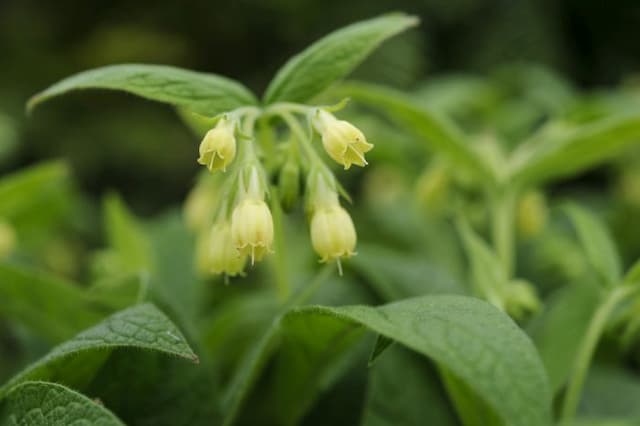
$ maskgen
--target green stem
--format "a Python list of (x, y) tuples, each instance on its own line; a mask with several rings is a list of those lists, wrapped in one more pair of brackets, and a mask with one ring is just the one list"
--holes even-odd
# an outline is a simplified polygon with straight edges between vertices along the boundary
[(290, 296), (291, 290), (290, 280), (288, 272), (286, 246), (284, 239), (283, 214), (280, 204), (280, 198), (276, 187), (271, 187), (271, 210), (273, 214), (275, 239), (274, 243), (276, 254), (274, 261), (275, 271), (275, 278), (278, 295), (280, 302), (286, 302)]
[(568, 384), (561, 413), (560, 424), (564, 426), (570, 426), (574, 419), (582, 390), (597, 344), (606, 326), (608, 320), (611, 314), (618, 304), (636, 290), (634, 287), (625, 286), (615, 288), (607, 294), (607, 296), (597, 310), (592, 318), (585, 335), (580, 345), (578, 354)]
[(508, 190), (501, 191), (491, 200), (493, 208), (492, 215), (492, 236), (495, 250), (502, 263), (506, 277), (512, 278), (515, 260), (514, 252), (515, 248), (514, 223), (516, 192)]
[(281, 112), (279, 114), (285, 122), (293, 134), (312, 164), (322, 163), (322, 161), (317, 153), (310, 143), (309, 138), (307, 134), (302, 127), (299, 122), (291, 113), (287, 112)]

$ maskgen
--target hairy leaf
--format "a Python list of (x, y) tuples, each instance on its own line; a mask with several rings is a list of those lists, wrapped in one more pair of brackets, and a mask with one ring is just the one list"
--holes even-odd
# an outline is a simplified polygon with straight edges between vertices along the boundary
[(180, 332), (165, 315), (152, 305), (144, 304), (116, 313), (99, 324), (79, 334), (74, 338), (56, 347), (44, 357), (15, 376), (0, 389), (0, 398), (16, 384), (29, 380), (48, 380), (74, 384), (85, 383), (90, 380), (97, 369), (108, 357), (111, 350), (126, 348), (151, 350), (188, 359), (197, 362), (198, 358), (193, 352)]
[(55, 84), (30, 99), (27, 106), (28, 110), (32, 110), (41, 103), (54, 97), (73, 91), (83, 89), (104, 89), (124, 91), (145, 98), (181, 107), (200, 114), (211, 116), (246, 105), (255, 104), (257, 99), (246, 88), (236, 81), (216, 75), (186, 70), (168, 66), (136, 64), (124, 64), (104, 67), (78, 73)]
[[(249, 388), (255, 380), (280, 341), (286, 346), (288, 365), (297, 373), (278, 386), (280, 393), (274, 396), (282, 404), (286, 396), (286, 405), (302, 411), (326, 385), (350, 345), (364, 329), (380, 334), (432, 359), (468, 385), (478, 398), (482, 398), (506, 424), (517, 426), (551, 424), (551, 393), (543, 366), (532, 343), (510, 318), (490, 305), (477, 299), (455, 296), (423, 296), (378, 307), (361, 306), (331, 307), (313, 306), (294, 309), (276, 322), (250, 357), (252, 368), (244, 376), (242, 393), (234, 389), (236, 413)], [(282, 420), (288, 423), (295, 422), (300, 412)], [(229, 417), (227, 425), (235, 420)]]
[(112, 426), (125, 426), (113, 413), (100, 404), (62, 385), (53, 383), (33, 381), (27, 381), (16, 386), (9, 391), (0, 405), (0, 425), (7, 426), (56, 426), (79, 425)]
[(336, 81), (346, 76), (378, 46), (385, 40), (408, 28), (417, 25), (418, 18), (399, 13), (395, 13), (352, 24), (334, 32), (319, 40), (299, 54), (290, 59), (278, 72), (265, 92), (264, 99), (267, 104), (283, 101), (296, 102), (303, 102), (320, 93)]

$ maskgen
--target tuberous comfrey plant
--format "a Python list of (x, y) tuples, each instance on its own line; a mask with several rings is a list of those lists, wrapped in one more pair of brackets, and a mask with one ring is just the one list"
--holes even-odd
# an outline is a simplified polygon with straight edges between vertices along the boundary
[(292, 59), (277, 73), (261, 101), (239, 83), (223, 77), (162, 66), (144, 65), (118, 65), (85, 72), (66, 79), (35, 96), (29, 103), (29, 109), (45, 100), (72, 90), (90, 88), (122, 90), (150, 99), (174, 105), (183, 115), (206, 119), (210, 124), (199, 146), (197, 162), (215, 174), (223, 174), (215, 194), (199, 193), (200, 197), (217, 197), (215, 202), (198, 201), (198, 206), (209, 203), (209, 209), (201, 210), (214, 217), (195, 220), (201, 223), (197, 262), (201, 270), (231, 277), (244, 274), (247, 265), (253, 265), (275, 251), (274, 241), (280, 238), (270, 203), (281, 201), (287, 210), (293, 207), (301, 192), (300, 180), (305, 180), (306, 204), (310, 219), (311, 243), (323, 263), (336, 261), (341, 272), (341, 260), (355, 255), (356, 233), (352, 219), (339, 202), (340, 187), (335, 177), (314, 144), (314, 139), (319, 139), (327, 155), (346, 170), (354, 165), (364, 167), (367, 163), (365, 155), (374, 147), (356, 126), (332, 114), (343, 106), (329, 107), (307, 104), (309, 100), (346, 75), (384, 40), (416, 24), (416, 18), (400, 14), (390, 14), (348, 26), (320, 40)]
[[(306, 173), (306, 206), (310, 219), (310, 232), (312, 245), (322, 262), (336, 261), (341, 274), (341, 260), (355, 254), (356, 232), (352, 219), (344, 208), (340, 206), (338, 184), (332, 171), (313, 145), (315, 133), (320, 138), (327, 155), (347, 170), (353, 165), (364, 167), (367, 163), (364, 155), (373, 148), (361, 131), (351, 123), (336, 118), (332, 112), (341, 107), (320, 107), (294, 103), (276, 103), (266, 107), (244, 107), (221, 114), (213, 128), (208, 131), (200, 145), (198, 162), (214, 173), (230, 171), (223, 179), (223, 199), (218, 207), (208, 245), (203, 245), (201, 255), (210, 265), (207, 269), (213, 273), (222, 273), (228, 276), (241, 275), (247, 258), (251, 266), (262, 260), (264, 256), (273, 252), (274, 234), (273, 216), (267, 203), (270, 181), (265, 164), (265, 152), (277, 150), (297, 154), (288, 156), (284, 162), (276, 163), (276, 170), (271, 170), (271, 175), (280, 177), (278, 188), (285, 198), (287, 207), (291, 209), (294, 200), (299, 198), (300, 185), (292, 181), (300, 180), (300, 170)], [(276, 126), (282, 123), (287, 131), (284, 139), (276, 148), (261, 144), (255, 126), (261, 120), (268, 120)], [(219, 231), (222, 238), (215, 237)]]

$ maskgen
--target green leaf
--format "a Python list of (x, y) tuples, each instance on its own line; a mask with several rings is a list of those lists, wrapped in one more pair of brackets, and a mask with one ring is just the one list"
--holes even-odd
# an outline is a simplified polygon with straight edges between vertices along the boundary
[(44, 357), (15, 376), (0, 389), (0, 397), (4, 396), (14, 385), (30, 380), (49, 380), (74, 385), (87, 382), (107, 358), (112, 350), (126, 348), (150, 350), (187, 359), (198, 363), (198, 358), (193, 352), (180, 332), (166, 316), (151, 304), (144, 304), (116, 313), (99, 324), (79, 334), (75, 338), (56, 347)]
[(585, 251), (587, 258), (595, 270), (604, 281), (605, 285), (617, 285), (621, 279), (622, 275), (622, 269), (620, 257), (610, 234), (605, 225), (595, 216), (585, 209), (576, 205), (567, 205), (565, 209), (577, 231), (578, 236)]
[(348, 267), (354, 269), (365, 278), (368, 285), (385, 301), (392, 301), (427, 294), (445, 293), (454, 294), (463, 294), (468, 291), (444, 269), (426, 259), (423, 254), (413, 255), (389, 248), (368, 243), (358, 243), (358, 255), (349, 260)]
[(114, 194), (110, 194), (104, 200), (103, 205), (105, 226), (110, 247), (114, 250), (118, 257), (119, 261), (119, 272), (123, 273), (132, 272), (150, 272), (152, 268), (152, 256), (150, 243), (143, 230), (135, 217), (128, 209), (121, 198)]
[(640, 407), (637, 402), (640, 397), (640, 378), (635, 371), (614, 365), (603, 365), (595, 364), (590, 370), (585, 385), (578, 413), (579, 417), (593, 419), (618, 419), (623, 420), (627, 418), (640, 419)]
[(297, 102), (304, 102), (317, 95), (336, 81), (346, 76), (385, 40), (405, 30), (418, 24), (418, 18), (400, 13), (394, 13), (355, 23), (334, 32), (319, 40), (299, 54), (290, 59), (278, 72), (269, 85), (264, 96), (265, 103), (269, 104), (282, 101)]
[(168, 66), (136, 64), (125, 64), (104, 67), (78, 73), (59, 82), (31, 98), (26, 106), (30, 112), (39, 104), (54, 97), (73, 91), (83, 89), (103, 89), (124, 91), (148, 99), (181, 107), (202, 115), (211, 116), (246, 105), (257, 104), (256, 98), (246, 88), (236, 81), (217, 75), (186, 70)]
[(479, 236), (475, 232), (466, 221), (458, 221), (458, 228), (471, 265), (471, 281), (474, 283), (477, 294), (481, 295), (497, 307), (505, 308), (503, 297), (500, 292), (505, 286), (509, 285), (502, 263), (498, 257), (484, 240)]
[(435, 371), (427, 362), (402, 347), (394, 346), (384, 353), (370, 370), (370, 377), (362, 422), (362, 426), (385, 426), (389, 425), (404, 426), (420, 426), (427, 425), (450, 426), (458, 425), (455, 413), (447, 399)]
[(59, 384), (45, 382), (27, 381), (16, 386), (8, 393), (0, 407), (0, 425), (13, 426), (23, 425), (38, 426), (94, 425), (99, 426), (125, 426), (122, 422), (112, 413), (100, 404), (91, 400), (85, 396)]
[(55, 202), (64, 192), (69, 190), (70, 180), (69, 167), (62, 161), (53, 161), (32, 166), (15, 173), (4, 176), (0, 181), (0, 216), (13, 222), (19, 222), (35, 211), (45, 208), (50, 209)]
[(0, 316), (25, 325), (32, 331), (52, 343), (57, 343), (71, 337), (79, 331), (98, 322), (105, 316), (113, 312), (112, 307), (101, 300), (93, 298), (76, 285), (42, 272), (34, 271), (4, 264), (0, 264)]
[[(532, 343), (510, 318), (490, 305), (477, 299), (455, 296), (424, 296), (377, 307), (364, 306), (332, 307), (315, 306), (293, 309), (280, 320), (276, 321), (249, 358), (252, 368), (243, 373), (242, 394), (235, 388), (231, 393), (235, 398), (234, 414), (240, 407), (239, 395), (246, 400), (248, 389), (255, 380), (280, 341), (284, 346), (286, 363), (281, 363), (280, 368), (289, 367), (288, 372), (295, 370), (295, 374), (277, 374), (282, 382), (275, 387), (280, 393), (265, 393), (276, 398), (275, 407), (296, 407), (291, 413), (278, 412), (280, 420), (286, 423), (296, 422), (317, 394), (328, 386), (348, 348), (364, 330), (376, 332), (428, 357), (466, 383), (478, 398), (483, 398), (505, 423), (514, 426), (549, 425), (551, 421), (551, 394), (543, 366)], [(228, 418), (226, 424), (231, 424), (235, 418)]]
[(573, 284), (560, 289), (549, 299), (543, 312), (533, 320), (529, 328), (529, 332), (538, 350), (546, 369), (553, 392), (557, 392), (565, 385), (575, 361), (579, 347), (588, 327), (589, 323), (599, 304), (600, 298), (597, 289), (591, 286)]
[(462, 132), (451, 122), (443, 116), (418, 104), (408, 96), (398, 91), (371, 84), (350, 82), (340, 85), (334, 92), (338, 95), (351, 97), (359, 102), (378, 108), (407, 130), (417, 135), (427, 148), (441, 154), (456, 168), (473, 174), (483, 181), (490, 183), (497, 179), (491, 165), (478, 154), (467, 141)]
[(534, 144), (522, 144), (513, 155), (511, 165), (512, 184), (532, 185), (551, 180), (574, 175), (610, 159), (621, 153), (626, 149), (640, 141), (640, 116), (634, 115), (604, 119), (574, 130), (563, 131), (549, 137), (542, 138)]
[(464, 426), (502, 426), (503, 423), (492, 408), (483, 400), (477, 397), (469, 386), (446, 369), (441, 367), (440, 370), (441, 376), (448, 393)]

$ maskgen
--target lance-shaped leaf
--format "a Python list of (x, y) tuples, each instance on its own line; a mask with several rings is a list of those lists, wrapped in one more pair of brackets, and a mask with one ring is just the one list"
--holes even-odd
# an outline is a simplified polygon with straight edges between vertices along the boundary
[(136, 64), (121, 64), (85, 71), (66, 78), (31, 98), (26, 109), (31, 110), (41, 103), (51, 98), (73, 91), (83, 89), (104, 89), (124, 91), (145, 98), (185, 108), (196, 113), (211, 116), (246, 105), (257, 103), (252, 93), (241, 84), (233, 80), (217, 75), (186, 70), (169, 66)]
[(335, 94), (342, 96), (349, 96), (361, 103), (377, 108), (389, 116), (399, 125), (418, 136), (420, 140), (428, 149), (440, 154), (459, 170), (466, 171), (475, 175), (486, 182), (494, 182), (496, 174), (491, 165), (480, 156), (466, 140), (464, 134), (451, 122), (445, 117), (418, 104), (408, 96), (396, 90), (383, 87), (373, 84), (349, 82), (341, 85), (335, 90)]
[(570, 176), (602, 163), (621, 153), (630, 146), (640, 142), (640, 115), (636, 114), (619, 117), (604, 119), (577, 129), (558, 132), (558, 135), (552, 135), (533, 144), (524, 144), (514, 153), (511, 166), (512, 183), (527, 185), (538, 184), (544, 181)]
[(110, 411), (98, 403), (64, 386), (54, 383), (29, 381), (20, 384), (12, 389), (6, 396), (4, 401), (0, 405), (0, 424), (10, 426), (27, 425), (36, 426), (96, 425), (101, 426), (125, 426), (122, 422)]
[(197, 362), (198, 358), (193, 352), (181, 333), (169, 319), (153, 305), (144, 304), (116, 313), (96, 326), (79, 334), (74, 338), (58, 346), (41, 359), (16, 375), (0, 389), (0, 399), (14, 386), (27, 380), (48, 380), (58, 382), (72, 386), (76, 386), (88, 383), (113, 350), (125, 348), (150, 350), (191, 360)]
[(587, 257), (594, 269), (604, 281), (605, 285), (616, 285), (621, 280), (622, 274), (622, 269), (621, 260), (611, 235), (605, 225), (586, 209), (574, 204), (564, 207), (568, 214), (576, 229), (578, 236), (585, 251)]
[(264, 100), (267, 104), (284, 101), (295, 102), (303, 102), (320, 93), (336, 81), (341, 79), (347, 75), (358, 65), (377, 47), (385, 40), (408, 28), (417, 25), (418, 18), (400, 13), (393, 13), (353, 24), (334, 32), (319, 40), (302, 52), (289, 60), (278, 72), (268, 87), (264, 96)]

